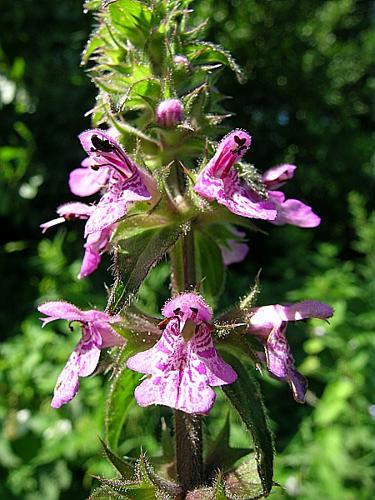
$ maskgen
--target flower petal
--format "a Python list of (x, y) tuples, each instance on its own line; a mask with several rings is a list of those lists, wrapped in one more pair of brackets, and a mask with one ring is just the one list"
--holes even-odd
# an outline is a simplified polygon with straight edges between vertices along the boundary
[(109, 174), (109, 169), (106, 167), (100, 167), (98, 171), (88, 167), (84, 168), (78, 168), (74, 170), (70, 173), (69, 180), (69, 186), (72, 193), (78, 196), (84, 197), (85, 196), (90, 196), (94, 194), (100, 190), (107, 182)]
[(191, 355), (190, 362), (191, 366), (202, 375), (206, 375), (206, 383), (212, 386), (220, 386), (233, 383), (237, 379), (237, 375), (233, 368), (222, 359), (217, 352), (214, 346), (210, 330), (206, 324), (202, 323), (197, 329), (195, 336), (191, 339), (191, 350), (194, 354)]
[(314, 213), (311, 207), (298, 200), (292, 199), (285, 200), (285, 196), (283, 193), (276, 191), (271, 191), (269, 194), (269, 199), (273, 201), (277, 210), (277, 218), (271, 222), (276, 225), (292, 224), (304, 228), (308, 228), (317, 227), (321, 221), (320, 217)]
[(83, 327), (87, 329), (87, 333), (84, 333), (83, 337), (77, 345), (75, 350), (77, 353), (77, 361), (79, 368), (78, 372), (79, 376), (84, 377), (91, 375), (95, 370), (97, 366), (99, 360), (100, 354), (100, 349), (102, 341), (99, 331), (94, 326), (89, 327)]
[(271, 168), (264, 172), (262, 176), (262, 180), (268, 189), (273, 190), (278, 188), (284, 184), (284, 183), (292, 178), (297, 167), (295, 165), (287, 164), (283, 164)]
[(50, 318), (40, 318), (43, 322), (43, 326), (48, 323), (55, 320), (60, 319), (64, 319), (68, 321), (85, 321), (86, 317), (85, 313), (72, 304), (62, 301), (51, 301), (42, 304), (38, 306), (38, 311), (44, 314)]
[(279, 327), (273, 329), (268, 338), (265, 346), (267, 365), (269, 372), (275, 377), (282, 380), (287, 380), (290, 366), (294, 366), (294, 360), (291, 354), (289, 346), (284, 334), (285, 328), (277, 328)]
[(126, 201), (118, 200), (114, 202), (99, 202), (95, 210), (88, 220), (85, 227), (85, 238), (89, 235), (103, 230), (107, 228), (124, 217), (126, 214), (128, 209)]
[(198, 309), (196, 319), (198, 321), (210, 321), (212, 317), (212, 310), (206, 303), (202, 297), (195, 293), (183, 293), (173, 298), (166, 302), (162, 310), (163, 316), (168, 317), (175, 317), (175, 309), (180, 309), (186, 313), (195, 308)]
[(64, 368), (58, 377), (56, 385), (54, 391), (54, 395), (51, 404), (52, 408), (58, 408), (72, 400), (76, 394), (79, 388), (79, 375), (78, 377), (79, 366), (77, 359), (78, 355), (76, 351), (73, 351), (68, 360)]
[(135, 397), (139, 406), (148, 406), (154, 404), (161, 404), (192, 414), (207, 414), (210, 410), (215, 402), (216, 396), (213, 390), (207, 385), (201, 384), (196, 380), (194, 380), (192, 374), (188, 372), (173, 371), (168, 373), (163, 377), (153, 376), (140, 384), (135, 391)]
[(294, 399), (301, 404), (305, 403), (305, 395), (307, 390), (308, 384), (306, 378), (295, 369), (291, 369), (289, 375), (289, 384), (292, 390)]
[(79, 279), (83, 279), (93, 273), (98, 267), (100, 263), (101, 259), (101, 255), (94, 246), (86, 243), (85, 246), (85, 251), (80, 270), (78, 277)]

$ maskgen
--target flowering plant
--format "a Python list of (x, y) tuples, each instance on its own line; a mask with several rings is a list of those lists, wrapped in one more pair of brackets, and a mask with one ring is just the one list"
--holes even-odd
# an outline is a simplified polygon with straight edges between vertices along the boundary
[[(304, 403), (307, 381), (297, 370), (285, 333), (287, 322), (314, 317), (327, 320), (334, 313), (328, 305), (313, 300), (287, 305), (254, 306), (260, 281), (229, 310), (222, 314), (217, 310), (218, 298), (223, 288), (226, 266), (245, 259), (249, 251), (244, 230), (255, 230), (254, 219), (279, 225), (292, 224), (305, 228), (319, 226), (320, 218), (304, 202), (288, 199), (277, 189), (293, 176), (296, 167), (288, 164), (280, 165), (262, 174), (242, 160), (252, 144), (248, 131), (236, 129), (224, 136), (222, 125), (225, 115), (215, 84), (222, 65), (232, 67), (241, 81), (243, 75), (228, 53), (220, 47), (200, 40), (201, 28), (189, 27), (189, 0), (120, 0), (102, 3), (94, 0), (86, 2), (86, 7), (95, 11), (98, 24), (82, 56), (99, 91), (95, 106), (90, 112), (94, 128), (81, 133), (80, 140), (87, 156), (69, 176), (71, 194), (81, 197), (99, 196), (97, 201), (65, 203), (57, 209), (59, 217), (41, 225), (43, 230), (70, 219), (85, 219), (85, 250), (79, 277), (83, 279), (96, 270), (105, 251), (112, 255), (114, 280), (105, 312), (94, 310), (82, 311), (67, 302), (48, 302), (39, 306), (45, 324), (58, 318), (81, 324), (82, 336), (57, 381), (51, 405), (58, 408), (72, 400), (77, 394), (80, 379), (96, 372), (103, 352), (106, 351), (106, 369), (113, 373), (108, 405), (104, 448), (108, 458), (121, 475), (117, 480), (101, 479), (102, 485), (93, 492), (92, 498), (245, 498), (267, 497), (273, 486), (273, 443), (262, 398), (253, 371), (264, 365), (272, 377), (289, 383), (296, 401)], [(133, 468), (129, 460), (116, 455), (120, 435), (127, 409), (120, 394), (133, 394), (140, 407), (162, 405), (173, 409), (175, 416), (174, 432), (175, 440), (173, 465), (157, 471), (143, 455)], [(220, 388), (252, 437), (255, 452), (230, 453), (228, 439), (219, 439), (211, 449), (202, 449), (202, 421), (208, 417), (217, 397), (213, 387)], [(147, 315), (137, 307), (137, 292), (153, 267), (164, 257), (169, 257), (171, 269), (171, 298), (162, 309), (162, 319)], [(244, 455), (250, 455), (239, 467), (236, 462)], [(131, 380), (128, 372), (136, 372)]]

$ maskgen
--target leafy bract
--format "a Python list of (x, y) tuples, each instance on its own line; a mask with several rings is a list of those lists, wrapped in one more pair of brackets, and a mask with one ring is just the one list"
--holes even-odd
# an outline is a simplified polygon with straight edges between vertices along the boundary
[[(274, 452), (272, 435), (268, 425), (266, 412), (259, 388), (251, 373), (251, 367), (248, 362), (242, 360), (230, 353), (223, 351), (222, 353), (225, 360), (231, 365), (238, 375), (237, 381), (229, 385), (223, 386), (222, 389), (244, 424), (252, 436), (255, 451), (256, 463), (255, 471), (244, 476), (243, 482), (248, 484), (248, 493), (255, 496), (262, 494), (266, 496), (270, 493), (273, 485), (273, 458)], [(255, 468), (252, 466), (251, 471)]]
[(112, 313), (117, 313), (132, 301), (140, 286), (150, 270), (165, 254), (176, 241), (182, 230), (179, 224), (168, 221), (160, 216), (139, 215), (130, 217), (120, 224), (113, 239), (117, 246), (116, 254), (117, 258), (115, 273), (115, 286), (110, 301), (109, 308)]

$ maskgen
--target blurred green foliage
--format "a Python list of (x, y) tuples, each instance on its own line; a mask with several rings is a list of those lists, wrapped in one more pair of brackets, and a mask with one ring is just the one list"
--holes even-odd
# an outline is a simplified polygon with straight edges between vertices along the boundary
[[(287, 387), (266, 377), (260, 378), (275, 432), (278, 451), (276, 478), (285, 488), (276, 490), (274, 497), (345, 499), (372, 499), (375, 485), (375, 370), (374, 362), (375, 298), (375, 218), (372, 203), (375, 184), (373, 95), (375, 84), (373, 69), (375, 34), (373, 2), (366, 0), (287, 0), (282, 2), (257, 0), (204, 0), (194, 3), (197, 18), (210, 18), (208, 37), (228, 48), (245, 68), (250, 79), (240, 87), (227, 71), (219, 82), (220, 89), (235, 98), (225, 104), (234, 115), (230, 125), (250, 129), (254, 139), (248, 159), (261, 170), (285, 160), (300, 166), (295, 179), (288, 187), (288, 193), (309, 202), (322, 217), (322, 226), (316, 230), (268, 227), (269, 235), (252, 234), (247, 262), (231, 267), (221, 305), (225, 307), (244, 292), (258, 269), (262, 267), (260, 304), (311, 298), (332, 304), (337, 311), (330, 325), (316, 323), (288, 328), (288, 334), (299, 368), (310, 379), (309, 404), (302, 407), (293, 402)], [(77, 281), (82, 241), (82, 225), (41, 239), (38, 224), (53, 217), (55, 206), (70, 199), (67, 187), (67, 173), (77, 166), (83, 156), (76, 135), (91, 124), (84, 114), (94, 103), (94, 89), (79, 65), (80, 53), (90, 32), (92, 19), (83, 15), (81, 3), (71, 0), (56, 3), (4, 0), (0, 22), (0, 195), (2, 290), (2, 339), (0, 370), (0, 497), (5, 498), (83, 498), (92, 486), (91, 474), (110, 475), (96, 436), (103, 435), (103, 403), (106, 377), (85, 378), (78, 396), (69, 406), (56, 412), (49, 407), (50, 395), (58, 373), (77, 338), (64, 324), (41, 330), (34, 306), (44, 300), (63, 298), (83, 307), (104, 305), (103, 281), (110, 280), (105, 259), (99, 271), (89, 280)], [(128, 416), (120, 452), (136, 457), (141, 443), (154, 455), (161, 453), (150, 431), (162, 432), (160, 417), (169, 418), (164, 409), (142, 411), (134, 405)], [(168, 294), (169, 266), (154, 270), (140, 292), (141, 305), (156, 314)], [(209, 424), (213, 437), (224, 423), (220, 397)], [(240, 425), (233, 425), (232, 446), (243, 446), (244, 438)]]

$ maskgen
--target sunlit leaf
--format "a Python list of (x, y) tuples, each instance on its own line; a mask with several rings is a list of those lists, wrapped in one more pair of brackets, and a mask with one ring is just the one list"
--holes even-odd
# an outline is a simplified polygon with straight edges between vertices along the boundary
[[(260, 479), (262, 491), (267, 496), (273, 487), (273, 458), (274, 452), (272, 436), (268, 425), (266, 411), (258, 385), (254, 379), (251, 372), (252, 369), (249, 363), (241, 360), (238, 357), (223, 351), (223, 356), (227, 362), (231, 365), (238, 375), (237, 381), (229, 385), (223, 386), (222, 389), (244, 424), (252, 436), (256, 456), (257, 470)], [(250, 478), (252, 484), (254, 479)]]

